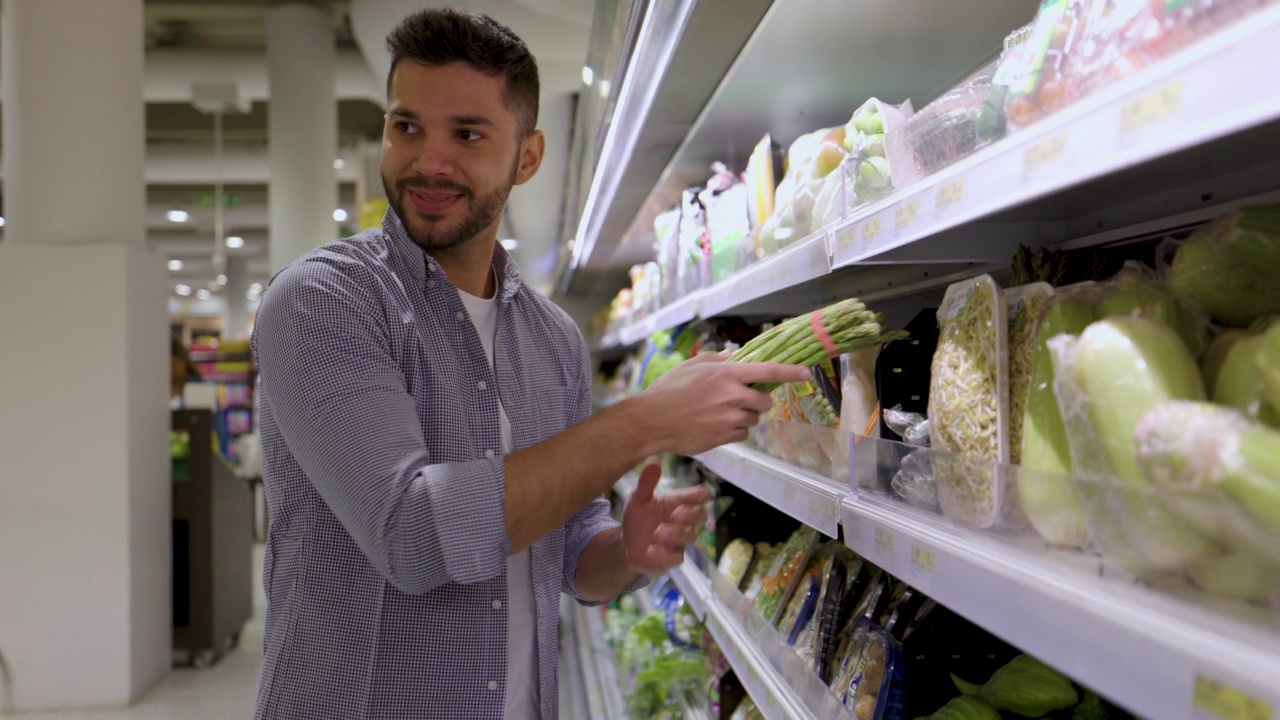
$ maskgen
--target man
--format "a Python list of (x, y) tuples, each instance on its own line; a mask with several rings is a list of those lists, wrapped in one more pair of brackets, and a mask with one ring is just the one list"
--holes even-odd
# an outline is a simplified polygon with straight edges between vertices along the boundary
[(522, 41), (488, 17), (459, 11), (429, 10), (408, 17), (387, 39), (392, 58), (381, 172), (391, 207), (381, 229), (328, 245), (301, 259), (274, 278), (258, 313), (254, 344), (260, 371), (260, 420), (272, 521), (263, 575), (269, 604), (257, 718), (289, 720), (391, 718), (557, 718), (558, 598), (562, 591), (585, 603), (606, 601), (679, 563), (704, 518), (705, 490), (693, 489), (655, 498), (658, 467), (649, 464), (619, 526), (600, 495), (621, 475), (657, 452), (697, 453), (743, 437), (770, 403), (750, 382), (806, 380), (808, 373), (794, 366), (729, 364), (718, 354), (682, 364), (644, 393), (590, 418), (591, 363), (581, 333), (562, 311), (527, 287), (495, 237), (510, 188), (533, 178), (543, 157), (544, 137), (535, 129), (539, 88), (536, 65)]

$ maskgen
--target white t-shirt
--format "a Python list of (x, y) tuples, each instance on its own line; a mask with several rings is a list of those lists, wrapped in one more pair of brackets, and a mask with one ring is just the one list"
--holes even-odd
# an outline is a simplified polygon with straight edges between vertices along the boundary
[[(508, 654), (507, 690), (504, 703), (504, 718), (521, 720), (526, 718), (532, 720), (539, 717), (539, 690), (536, 633), (536, 616), (530, 552), (526, 549), (508, 557), (507, 564), (508, 598)], [(494, 347), (497, 329), (497, 298), (481, 299), (460, 290), (460, 297), (482, 342), (492, 368), (494, 364)], [(500, 428), (503, 454), (514, 452), (514, 443), (510, 422), (499, 400)]]

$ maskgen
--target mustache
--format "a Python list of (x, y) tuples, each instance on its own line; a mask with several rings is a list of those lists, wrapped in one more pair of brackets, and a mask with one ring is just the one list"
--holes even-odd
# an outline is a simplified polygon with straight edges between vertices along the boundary
[(415, 179), (411, 180), (405, 180), (398, 182), (396, 186), (398, 190), (402, 192), (411, 189), (430, 191), (443, 191), (456, 192), (465, 195), (470, 195), (470, 191), (467, 187), (452, 181), (441, 179), (430, 180), (426, 179)]

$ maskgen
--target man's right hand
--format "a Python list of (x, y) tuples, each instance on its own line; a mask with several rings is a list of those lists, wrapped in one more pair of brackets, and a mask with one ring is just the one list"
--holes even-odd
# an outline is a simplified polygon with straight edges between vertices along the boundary
[(745, 440), (751, 427), (756, 425), (761, 414), (769, 410), (772, 404), (769, 394), (752, 389), (750, 384), (803, 382), (810, 378), (810, 370), (802, 366), (773, 363), (740, 363), (728, 361), (729, 353), (704, 353), (678, 365), (664, 374), (634, 400), (643, 404), (643, 417), (657, 451), (689, 456), (699, 454), (721, 445)]

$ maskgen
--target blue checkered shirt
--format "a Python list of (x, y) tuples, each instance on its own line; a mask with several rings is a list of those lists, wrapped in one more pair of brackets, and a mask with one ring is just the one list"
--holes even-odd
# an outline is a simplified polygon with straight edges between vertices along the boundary
[[(591, 363), (581, 332), (562, 310), (522, 283), (515, 265), (500, 247), (494, 261), (499, 280), (498, 332), (492, 366), (455, 288), (389, 212), (382, 228), (327, 245), (304, 257), (274, 277), (257, 314), (253, 345), (260, 372), (259, 415), (271, 525), (265, 557), (264, 583), (268, 601), (265, 648), (256, 717), (263, 720), (336, 720), (432, 718), (501, 718), (507, 671), (507, 559), (510, 540), (504, 520), (505, 470), (501, 451), (499, 397), (511, 422), (516, 450), (531, 447), (590, 416)], [(541, 717), (557, 718), (558, 605), (561, 591), (577, 597), (575, 574), (578, 558), (593, 536), (616, 525), (603, 498), (597, 500), (531, 548)]]

